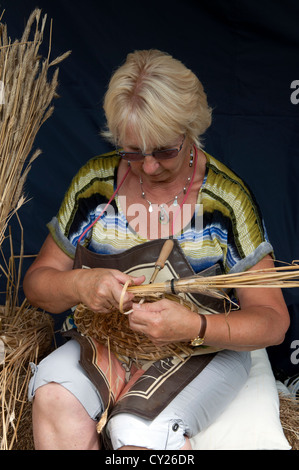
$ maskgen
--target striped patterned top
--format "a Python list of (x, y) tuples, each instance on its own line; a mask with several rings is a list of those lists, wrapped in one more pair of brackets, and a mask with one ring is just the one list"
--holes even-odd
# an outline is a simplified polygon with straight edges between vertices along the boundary
[[(258, 206), (248, 186), (233, 172), (206, 152), (207, 163), (205, 177), (199, 194), (195, 213), (189, 225), (180, 233), (175, 235), (194, 271), (199, 272), (217, 262), (221, 264), (226, 273), (243, 271), (253, 266), (265, 256), (274, 250), (268, 240), (263, 220)], [(48, 227), (55, 241), (66, 254), (73, 258), (78, 240), (82, 234), (103, 210), (116, 188), (117, 170), (120, 157), (111, 152), (89, 160), (80, 170), (71, 183), (56, 217), (51, 220)], [(149, 240), (143, 238), (130, 227), (122, 210), (117, 194), (104, 214), (86, 234), (85, 243), (91, 251), (103, 254), (117, 253)]]

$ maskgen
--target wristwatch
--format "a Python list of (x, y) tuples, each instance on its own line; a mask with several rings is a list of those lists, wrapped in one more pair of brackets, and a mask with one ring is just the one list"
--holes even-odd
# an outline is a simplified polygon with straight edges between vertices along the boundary
[(190, 345), (194, 347), (202, 345), (204, 343), (205, 335), (207, 324), (206, 316), (202, 314), (199, 314), (201, 318), (201, 325), (200, 330), (197, 337), (190, 341)]

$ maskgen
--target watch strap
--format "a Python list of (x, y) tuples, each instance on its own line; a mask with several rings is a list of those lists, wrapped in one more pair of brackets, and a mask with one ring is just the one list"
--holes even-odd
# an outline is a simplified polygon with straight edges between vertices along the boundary
[(205, 315), (201, 314), (198, 315), (201, 317), (201, 326), (197, 337), (192, 340), (190, 342), (192, 346), (197, 346), (203, 343), (206, 331), (207, 325), (207, 320)]

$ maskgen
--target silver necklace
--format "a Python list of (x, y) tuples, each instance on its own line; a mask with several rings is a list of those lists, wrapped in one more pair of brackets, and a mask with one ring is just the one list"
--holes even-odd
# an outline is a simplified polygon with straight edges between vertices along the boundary
[[(186, 182), (182, 190), (168, 201), (164, 203), (158, 204), (158, 207), (160, 211), (159, 216), (159, 222), (164, 225), (164, 224), (168, 224), (169, 220), (169, 216), (167, 210), (166, 212), (165, 206), (167, 206), (172, 202), (173, 207), (174, 206), (178, 206), (178, 198), (182, 192), (183, 193), (186, 194), (189, 185), (191, 180), (191, 176), (189, 177), (188, 177)], [(140, 175), (140, 180), (141, 194), (142, 198), (146, 200), (149, 205), (148, 212), (151, 213), (153, 212), (153, 206), (152, 202), (147, 199), (144, 191), (142, 179)], [(193, 151), (191, 150), (190, 154), (190, 158), (189, 167), (193, 167)]]

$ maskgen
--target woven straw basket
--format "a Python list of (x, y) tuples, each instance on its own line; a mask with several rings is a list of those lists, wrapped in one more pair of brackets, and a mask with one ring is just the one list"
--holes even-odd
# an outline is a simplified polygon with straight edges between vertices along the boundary
[[(74, 320), (79, 332), (85, 336), (92, 337), (100, 343), (107, 345), (108, 340), (112, 352), (138, 360), (157, 360), (165, 357), (176, 356), (182, 358), (194, 354), (194, 349), (186, 343), (173, 343), (161, 346), (154, 345), (144, 334), (133, 331), (129, 326), (129, 322), (128, 315), (121, 313), (117, 311), (109, 313), (95, 313), (91, 311), (81, 303), (77, 308), (74, 315)], [(146, 302), (153, 302), (159, 299), (164, 298), (178, 302), (193, 311), (199, 312), (197, 307), (191, 302), (179, 296), (165, 294), (158, 297), (154, 295), (147, 296), (146, 298), (142, 297)], [(206, 346), (196, 347), (196, 353), (205, 353), (212, 352), (210, 348)], [(138, 302), (137, 295), (134, 300)]]

